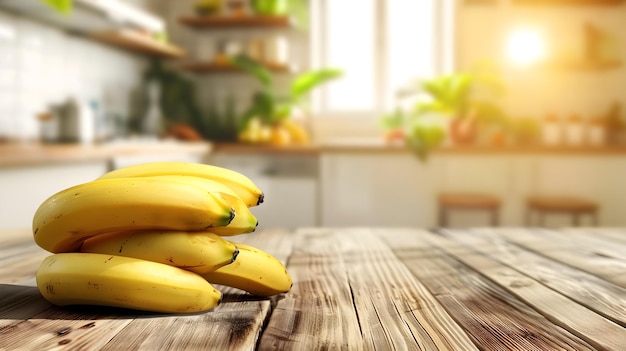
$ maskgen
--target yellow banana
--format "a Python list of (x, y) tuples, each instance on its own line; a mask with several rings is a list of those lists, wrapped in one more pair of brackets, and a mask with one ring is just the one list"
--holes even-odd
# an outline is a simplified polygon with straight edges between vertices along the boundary
[(148, 178), (121, 178), (117, 179), (96, 180), (60, 191), (43, 202), (35, 213), (33, 220), (33, 231), (35, 242), (44, 249), (54, 253), (78, 251), (82, 241), (89, 237), (106, 233), (143, 229), (186, 230), (193, 231), (206, 230), (212, 227), (228, 225), (234, 216), (234, 209), (217, 193), (211, 193), (196, 185), (169, 180)]
[(202, 274), (203, 277), (212, 283), (234, 287), (248, 292), (253, 295), (267, 297), (281, 293), (288, 292), (291, 288), (292, 284), (292, 280), (283, 264), (270, 254), (261, 250), (247, 245), (235, 243), (239, 250), (238, 258), (231, 264), (222, 267), (213, 272)]
[(258, 224), (258, 220), (243, 201), (232, 189), (220, 182), (210, 179), (193, 176), (177, 175), (170, 175), (168, 176), (154, 176), (154, 178), (158, 178), (184, 182), (191, 183), (201, 187), (210, 192), (218, 192), (231, 206), (235, 213), (233, 220), (226, 226), (217, 226), (209, 229), (210, 232), (224, 236), (229, 236), (254, 232)]
[(233, 262), (239, 253), (235, 245), (210, 232), (161, 231), (147, 230), (148, 231), (127, 232), (101, 235), (85, 240), (81, 247), (81, 252), (106, 254), (137, 258), (175, 266), (198, 273), (206, 273)]
[(182, 162), (150, 162), (121, 168), (107, 173), (100, 177), (100, 179), (127, 177), (138, 177), (168, 175), (184, 175), (212, 179), (224, 184), (233, 190), (244, 202), (249, 207), (255, 206), (261, 204), (264, 198), (263, 192), (253, 183), (251, 179), (239, 172), (226, 168), (205, 164)]
[(209, 310), (218, 305), (222, 294), (198, 274), (175, 267), (155, 262), (120, 256), (89, 253), (62, 253), (50, 256), (44, 259), (36, 275), (37, 286), (43, 297), (53, 304), (61, 306), (70, 305), (99, 305), (165, 313), (189, 313)]

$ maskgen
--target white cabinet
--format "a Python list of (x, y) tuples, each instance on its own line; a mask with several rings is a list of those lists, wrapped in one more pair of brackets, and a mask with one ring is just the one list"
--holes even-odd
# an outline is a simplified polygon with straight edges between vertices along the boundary
[[(501, 199), (502, 203), (500, 214), (500, 222), (509, 225), (520, 225), (522, 219), (520, 215), (524, 210), (523, 201), (527, 194), (527, 189), (532, 181), (532, 169), (528, 163), (526, 157), (505, 155), (437, 155), (433, 158), (438, 159), (442, 165), (438, 180), (437, 191), (443, 192), (466, 193), (482, 193), (496, 196)], [(451, 211), (450, 216), (450, 224), (456, 227), (480, 226), (490, 223), (490, 214), (485, 211)]]
[(433, 159), (426, 163), (421, 163), (413, 155), (402, 153), (365, 154), (361, 153), (329, 153), (321, 155), (321, 175), (320, 179), (321, 195), (321, 223), (325, 226), (410, 226), (429, 227), (433, 226), (436, 215), (435, 198), (438, 181), (437, 176), (441, 168), (441, 161)]
[(249, 177), (264, 193), (265, 199), (262, 204), (251, 209), (259, 221), (258, 229), (269, 228), (289, 228), (315, 226), (319, 224), (318, 217), (318, 159), (316, 155), (283, 155), (243, 154), (228, 154), (215, 152), (207, 159), (208, 163), (238, 171)]
[[(479, 192), (492, 194), (502, 198), (500, 221), (502, 226), (525, 226), (525, 199), (531, 195), (582, 196), (598, 202), (600, 206), (599, 221), (601, 226), (626, 226), (626, 218), (622, 211), (626, 203), (626, 163), (621, 155), (592, 155), (570, 154), (565, 155), (505, 154), (435, 154), (426, 162), (421, 162), (410, 153), (392, 152), (373, 153), (329, 151), (316, 155), (262, 154), (241, 154), (215, 153), (210, 159), (211, 163), (238, 170), (253, 179), (266, 193), (266, 202), (252, 210), (259, 219), (261, 227), (340, 226), (384, 226), (433, 228), (437, 223), (437, 208), (436, 197), (439, 192)], [(450, 214), (450, 225), (457, 227), (485, 226), (489, 224), (488, 213), (455, 211)], [(551, 227), (571, 225), (571, 218), (560, 215), (546, 216), (546, 224)]]
[[(626, 204), (626, 164), (622, 156), (618, 155), (607, 156), (589, 155), (568, 156), (554, 155), (538, 157), (533, 161), (536, 174), (536, 179), (531, 190), (533, 194), (546, 195), (554, 194), (585, 197), (598, 202), (600, 206), (599, 215), (599, 223), (603, 226), (626, 226), (626, 217), (623, 212)], [(554, 215), (548, 217), (547, 225), (554, 226), (569, 225), (571, 220), (562, 216)], [(583, 224), (589, 223), (585, 217)]]
[[(500, 222), (502, 226), (525, 226), (525, 199), (532, 195), (581, 196), (600, 203), (599, 222), (601, 226), (626, 226), (626, 219), (623, 208), (626, 204), (626, 163), (621, 155), (586, 155), (576, 154), (562, 155), (502, 154), (435, 154), (425, 163), (421, 163), (413, 155), (388, 153), (372, 154), (334, 152), (321, 155), (320, 172), (320, 202), (321, 224), (325, 226), (402, 226), (435, 227), (437, 218), (436, 197), (438, 192), (478, 192), (496, 195), (502, 200)], [(451, 225), (457, 227), (485, 226), (489, 224), (488, 214), (477, 211), (452, 211), (450, 219)], [(552, 227), (572, 225), (570, 216), (554, 214), (546, 217), (546, 225)]]
[(33, 216), (39, 205), (50, 196), (59, 191), (75, 185), (93, 180), (106, 172), (107, 164), (103, 160), (91, 162), (46, 165), (26, 167), (4, 168), (0, 169), (0, 228), (31, 228)]

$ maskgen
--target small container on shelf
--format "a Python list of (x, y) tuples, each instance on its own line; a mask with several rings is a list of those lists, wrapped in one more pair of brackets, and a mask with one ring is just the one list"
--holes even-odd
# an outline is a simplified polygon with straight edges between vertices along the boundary
[(197, 15), (202, 16), (212, 16), (219, 15), (222, 9), (222, 0), (197, 0), (194, 4), (194, 9)]
[(264, 47), (264, 61), (271, 65), (275, 65), (279, 66), (288, 64), (289, 57), (288, 42), (286, 38), (282, 35), (278, 35), (271, 38), (267, 39)]
[(585, 131), (581, 117), (577, 114), (573, 114), (566, 120), (565, 127), (565, 141), (568, 146), (579, 146), (584, 143)]
[(542, 127), (542, 140), (543, 144), (551, 146), (561, 145), (563, 141), (563, 132), (559, 117), (553, 114), (548, 114), (544, 119)]
[(601, 146), (606, 145), (607, 141), (607, 126), (606, 119), (601, 117), (595, 117), (590, 120), (588, 132), (588, 143), (593, 146)]
[(262, 40), (257, 38), (252, 38), (250, 39), (249, 39), (247, 44), (246, 53), (248, 57), (257, 61), (263, 61), (264, 57), (264, 44)]
[(243, 0), (227, 0), (227, 15), (230, 16), (238, 18), (248, 16), (249, 12), (249, 8), (248, 10), (247, 5)]

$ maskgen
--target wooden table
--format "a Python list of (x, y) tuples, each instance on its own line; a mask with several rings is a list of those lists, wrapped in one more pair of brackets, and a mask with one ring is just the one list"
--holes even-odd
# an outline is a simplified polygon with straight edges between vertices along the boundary
[(28, 233), (0, 233), (0, 350), (78, 349), (83, 350), (316, 350), (324, 349), (369, 350), (626, 350), (626, 229), (567, 229), (556, 231), (536, 229), (494, 229), (440, 230), (351, 228), (339, 229), (313, 228), (294, 231), (263, 231), (235, 238), (266, 250), (285, 262), (295, 282), (291, 292), (271, 299), (256, 298), (224, 287), (224, 302), (212, 311), (189, 315), (163, 315), (116, 309), (87, 307), (57, 308), (43, 300), (34, 285), (34, 276), (40, 261), (48, 254), (33, 244)]

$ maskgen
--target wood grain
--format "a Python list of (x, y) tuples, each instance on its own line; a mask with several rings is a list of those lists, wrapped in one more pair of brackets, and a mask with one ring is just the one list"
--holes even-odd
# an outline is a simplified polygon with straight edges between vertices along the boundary
[(448, 247), (449, 239), (434, 235), (422, 236), (460, 261), (494, 281), (521, 300), (530, 305), (552, 322), (558, 325), (584, 340), (595, 347), (605, 350), (623, 350), (623, 346), (626, 345), (626, 329), (584, 307), (555, 291), (489, 257), (481, 255), (470, 249), (457, 247), (453, 248)]
[(28, 239), (23, 239), (14, 244), (3, 246), (0, 252), (0, 282), (11, 283), (16, 283), (27, 279), (34, 276), (42, 260), (51, 254), (44, 250), (33, 244), (33, 240), (29, 237)]
[(613, 283), (622, 287), (626, 287), (626, 263), (623, 256), (606, 255), (606, 254), (598, 251), (596, 247), (577, 244), (571, 241), (560, 241), (561, 247), (558, 242), (550, 242), (550, 236), (546, 236), (547, 230), (509, 230), (499, 233), (509, 241), (556, 261), (566, 264), (575, 268), (589, 273)]
[(473, 230), (469, 236), (466, 230), (462, 231), (454, 230), (446, 230), (445, 234), (456, 242), (465, 243), (467, 247), (490, 257), (506, 265), (548, 287), (555, 290), (623, 327), (626, 327), (626, 288), (615, 285), (588, 273), (549, 259), (521, 248), (506, 241), (497, 234), (499, 230)]
[(424, 248), (419, 235), (403, 235), (386, 231), (384, 237), (390, 243), (395, 253), (446, 309), (451, 316), (464, 328), (474, 343), (484, 349), (493, 350), (589, 350), (595, 349), (584, 341), (551, 323), (543, 316), (498, 285), (448, 255), (433, 247)]
[[(301, 233), (301, 240), (297, 242), (288, 269), (296, 274), (293, 295), (302, 295), (310, 298), (298, 300), (287, 298), (278, 302), (276, 309), (261, 340), (260, 349), (281, 349), (285, 347), (301, 349), (314, 349), (337, 348), (353, 350), (370, 349), (401, 350), (471, 350), (476, 348), (445, 311), (419, 282), (415, 280), (406, 268), (379, 239), (367, 230), (310, 230)], [(301, 316), (294, 321), (293, 315)], [(291, 328), (279, 328), (286, 325)]]
[(224, 301), (212, 311), (193, 315), (176, 315), (139, 318), (135, 318), (110, 340), (107, 344), (103, 346), (102, 350), (254, 350), (258, 336), (270, 309), (270, 300), (254, 298), (232, 289), (223, 288), (225, 295)]
[(46, 350), (58, 348), (85, 349), (94, 350), (102, 347), (131, 321), (133, 316), (124, 319), (124, 312), (111, 309), (101, 309), (88, 307), (62, 308), (52, 307), (32, 317), (1, 329), (0, 350)]
[(236, 243), (243, 242), (268, 252), (285, 264), (295, 283), (291, 292), (268, 298), (257, 298), (237, 289), (218, 286), (225, 296), (222, 304), (211, 311), (194, 314), (159, 314), (120, 309), (89, 306), (56, 307), (45, 301), (36, 287), (35, 274), (42, 259), (49, 254), (36, 246), (27, 231), (0, 232), (0, 350), (327, 350), (623, 350), (626, 343), (626, 251), (625, 230), (614, 228), (581, 228), (554, 230), (514, 228), (489, 228), (446, 230), (436, 233), (415, 228), (304, 228), (296, 230), (283, 229), (267, 230), (227, 238)]

